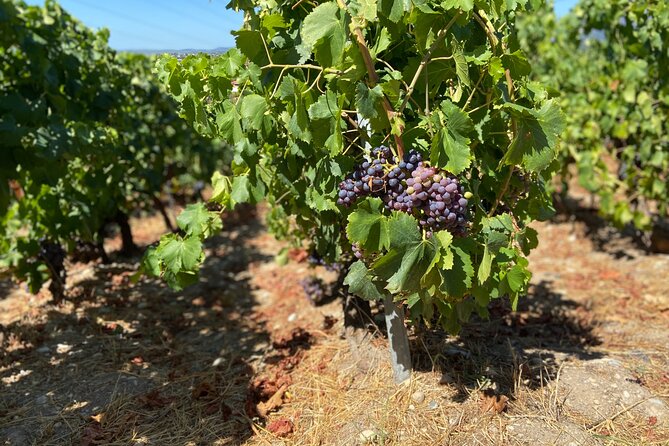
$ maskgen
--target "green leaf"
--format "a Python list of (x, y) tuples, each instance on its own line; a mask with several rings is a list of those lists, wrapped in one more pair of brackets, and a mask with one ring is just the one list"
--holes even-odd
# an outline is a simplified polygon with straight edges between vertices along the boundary
[(430, 160), (433, 164), (446, 170), (456, 175), (462, 172), (471, 165), (472, 155), (469, 147), (470, 141), (469, 136), (473, 130), (473, 124), (471, 118), (450, 101), (444, 101), (441, 106), (444, 122), (432, 144)]
[(506, 274), (506, 279), (511, 290), (516, 293), (524, 289), (528, 282), (531, 276), (530, 272), (526, 270), (523, 266), (517, 264), (512, 267)]
[(265, 52), (263, 39), (261, 34), (259, 31), (245, 30), (239, 30), (232, 33), (235, 36), (236, 46), (242, 53), (248, 57), (248, 59), (261, 66), (266, 65), (269, 61)]
[(365, 250), (373, 252), (384, 250), (390, 245), (390, 232), (387, 218), (382, 213), (383, 207), (383, 202), (377, 198), (369, 198), (359, 204), (356, 210), (349, 215), (346, 230), (347, 236), (351, 243), (358, 243)]
[(381, 287), (374, 281), (373, 281), (368, 269), (362, 261), (359, 260), (352, 264), (346, 277), (343, 283), (349, 287), (349, 292), (366, 300), (380, 300), (385, 297), (385, 293)]
[(235, 143), (243, 138), (244, 134), (241, 124), (241, 116), (233, 104), (227, 99), (222, 105), (222, 110), (219, 108), (216, 112), (216, 123), (220, 137), (231, 143)]
[(402, 18), (405, 11), (408, 11), (408, 8), (411, 3), (409, 0), (379, 0), (379, 12), (386, 17), (392, 22), (395, 23), (399, 22)]
[(478, 271), (478, 280), (481, 285), (488, 279), (490, 275), (493, 257), (488, 248), (488, 246), (485, 246), (483, 255)]
[(404, 249), (392, 249), (385, 255), (375, 262), (372, 270), (387, 281), (386, 289), (391, 293), (396, 294), (402, 292), (414, 292), (421, 289), (421, 280), (428, 271), (434, 257), (437, 253), (434, 243), (421, 240), (414, 244), (406, 246)]
[(358, 82), (356, 89), (356, 109), (362, 116), (369, 119), (373, 119), (379, 117), (378, 108), (380, 107), (383, 96), (382, 86), (378, 85), (371, 89), (363, 82)]
[(513, 79), (517, 79), (521, 78), (530, 74), (531, 70), (530, 65), (522, 51), (518, 50), (514, 52), (509, 54), (505, 54), (501, 57), (503, 67), (509, 70)]
[(243, 97), (241, 101), (240, 112), (242, 117), (250, 124), (251, 128), (257, 130), (261, 129), (265, 113), (268, 109), (268, 105), (264, 97), (256, 94), (251, 94)]
[(369, 22), (375, 22), (377, 19), (377, 0), (351, 0), (348, 4), (349, 9), (352, 15), (352, 16), (361, 18)]
[(318, 97), (317, 101), (310, 105), (308, 112), (309, 118), (313, 120), (326, 119), (338, 119), (341, 114), (341, 108), (338, 102), (337, 94), (328, 89), (325, 94)]
[(529, 172), (540, 172), (550, 165), (556, 154), (558, 138), (564, 127), (564, 119), (559, 107), (553, 100), (549, 100), (538, 110), (530, 109), (516, 104), (508, 103), (503, 107), (517, 120), (517, 135), (510, 145), (501, 163), (512, 165), (521, 165)]
[(231, 188), (231, 193), (230, 195), (232, 200), (237, 203), (245, 203), (250, 201), (250, 184), (249, 179), (247, 175), (243, 175), (234, 177)]
[(468, 64), (463, 51), (462, 47), (458, 41), (454, 39), (452, 44), (453, 50), (453, 58), (455, 62), (456, 68), (456, 73), (459, 80), (462, 84), (468, 87), (470, 86), (470, 80), (469, 75)]
[(235, 48), (232, 48), (216, 59), (213, 60), (211, 64), (211, 71), (214, 76), (222, 76), (230, 78), (236, 76), (240, 68), (242, 68), (244, 61), (244, 57), (239, 49)]
[(160, 258), (156, 252), (156, 247), (150, 246), (145, 252), (142, 259), (141, 270), (151, 276), (156, 277), (160, 277), (161, 270), (160, 263)]
[(339, 64), (343, 57), (346, 40), (346, 29), (341, 15), (341, 11), (336, 2), (326, 2), (319, 5), (305, 18), (302, 24), (300, 33), (303, 44), (308, 51), (314, 53), (317, 61), (325, 67), (330, 67)]
[(459, 9), (464, 12), (468, 12), (473, 10), (474, 4), (474, 0), (444, 0), (441, 4), (443, 8), (448, 9)]
[(183, 238), (179, 236), (173, 235), (161, 240), (156, 252), (164, 261), (166, 269), (176, 274), (182, 271), (196, 271), (204, 255), (202, 248), (202, 243), (198, 237), (191, 237), (187, 236)]
[(223, 175), (217, 171), (212, 176), (211, 182), (213, 189), (212, 196), (210, 200), (220, 204), (226, 208), (231, 208), (233, 204), (230, 196), (231, 192), (232, 183), (229, 177)]
[(463, 297), (472, 285), (472, 279), (474, 276), (474, 270), (469, 252), (461, 246), (461, 241), (457, 241), (452, 246), (454, 257), (453, 267), (449, 270), (441, 271), (443, 279), (440, 289), (443, 293), (451, 297)]
[(210, 225), (211, 214), (205, 207), (203, 203), (198, 203), (189, 205), (177, 216), (177, 223), (180, 229), (182, 229), (188, 235), (198, 236), (204, 233)]
[(417, 244), (422, 238), (418, 225), (414, 217), (405, 213), (394, 211), (389, 219), (387, 223), (389, 236), (389, 247), (401, 249), (408, 246)]

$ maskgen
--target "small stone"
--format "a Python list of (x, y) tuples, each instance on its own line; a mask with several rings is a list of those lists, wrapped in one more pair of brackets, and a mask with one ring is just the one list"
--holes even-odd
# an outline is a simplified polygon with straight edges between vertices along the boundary
[(216, 367), (222, 364), (224, 360), (222, 360), (224, 359), (219, 357), (214, 360), (212, 364), (213, 367)]
[(428, 409), (433, 410), (437, 409), (438, 407), (439, 406), (437, 401), (433, 400), (431, 400), (428, 405)]
[(418, 404), (422, 403), (424, 401), (425, 397), (425, 396), (424, 392), (420, 391), (417, 391), (413, 393), (411, 397), (414, 402)]
[(58, 343), (57, 346), (56, 350), (58, 354), (64, 354), (69, 352), (72, 348), (72, 346), (68, 344), (64, 343)]
[(297, 314), (295, 313), (291, 313), (288, 318), (288, 322), (295, 322), (293, 321), (297, 320)]
[(42, 405), (46, 404), (48, 400), (46, 396), (44, 395), (37, 397), (35, 401), (38, 405)]
[(373, 441), (377, 438), (377, 434), (374, 430), (368, 429), (363, 431), (362, 431), (359, 436), (359, 440), (364, 443), (368, 443)]
[(50, 350), (48, 346), (43, 346), (38, 348), (35, 350), (39, 353), (46, 354), (50, 353)]

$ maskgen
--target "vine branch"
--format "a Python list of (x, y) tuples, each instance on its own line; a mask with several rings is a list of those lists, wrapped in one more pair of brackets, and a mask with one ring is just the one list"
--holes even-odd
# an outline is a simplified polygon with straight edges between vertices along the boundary
[[(360, 26), (351, 26), (351, 30), (363, 58), (369, 77), (368, 85), (373, 88), (379, 81), (379, 78), (375, 68), (374, 63)], [(383, 96), (382, 105), (391, 126), (397, 115), (385, 94)], [(394, 139), (397, 149), (397, 155), (401, 160), (404, 156), (405, 149), (403, 140), (400, 136), (404, 129), (403, 124), (400, 129), (400, 135), (393, 134)], [(337, 4), (342, 10), (347, 11), (347, 7), (343, 0), (337, 0)]]

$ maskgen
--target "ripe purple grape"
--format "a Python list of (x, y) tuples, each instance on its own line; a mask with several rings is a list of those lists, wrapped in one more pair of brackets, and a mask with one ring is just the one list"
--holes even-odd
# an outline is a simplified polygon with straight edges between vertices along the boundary
[[(338, 204), (349, 206), (363, 196), (381, 197), (387, 210), (411, 213), (419, 222), (420, 226), (424, 228), (426, 236), (430, 237), (436, 231), (447, 230), (458, 236), (464, 235), (467, 225), (466, 216), (468, 201), (464, 196), (464, 189), (455, 176), (424, 163), (421, 154), (411, 149), (402, 160), (398, 160), (387, 147), (381, 146), (371, 150), (371, 159), (366, 160), (346, 179), (340, 185)], [(358, 248), (354, 247), (354, 254), (359, 258), (364, 257)], [(341, 191), (346, 190), (345, 196)]]

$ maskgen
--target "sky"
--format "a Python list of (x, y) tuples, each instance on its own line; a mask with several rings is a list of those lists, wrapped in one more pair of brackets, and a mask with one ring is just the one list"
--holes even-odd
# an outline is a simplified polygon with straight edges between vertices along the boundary
[[(226, 0), (59, 0), (60, 5), (73, 16), (89, 27), (96, 29), (105, 27), (110, 30), (110, 46), (118, 50), (150, 50), (209, 49), (234, 46), (234, 40), (229, 31), (241, 28), (242, 14), (225, 9)], [(28, 4), (43, 5), (44, 0), (27, 0)]]
[[(61, 0), (60, 4), (72, 15), (88, 26), (95, 29), (105, 27), (110, 30), (110, 46), (118, 50), (169, 50), (192, 49), (210, 50), (216, 48), (234, 46), (234, 38), (229, 32), (240, 28), (242, 21), (242, 14), (225, 9), (228, 0), (113, 0), (109, 1), (95, 0)], [(565, 15), (577, 0), (554, 0), (557, 15)], [(42, 0), (28, 0), (29, 4), (43, 4)]]

